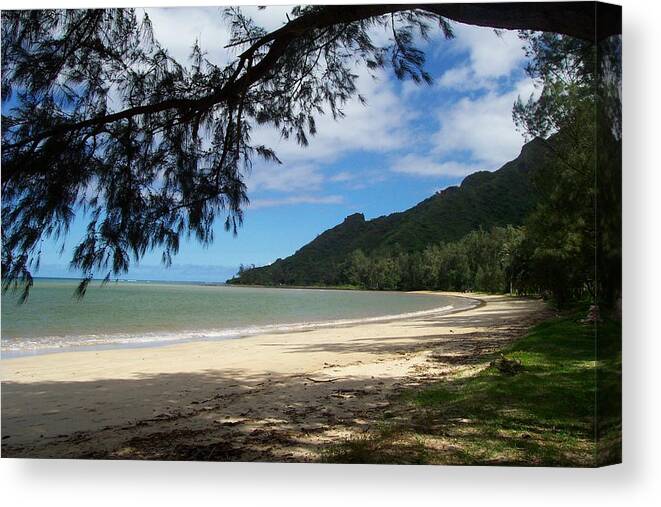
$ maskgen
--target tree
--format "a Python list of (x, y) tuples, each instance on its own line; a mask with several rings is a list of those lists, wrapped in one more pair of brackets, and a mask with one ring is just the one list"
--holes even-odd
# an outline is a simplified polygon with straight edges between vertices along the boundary
[(526, 136), (543, 138), (550, 154), (543, 170), (537, 172), (536, 183), (542, 198), (538, 207), (528, 220), (527, 229), (533, 249), (531, 253), (531, 273), (539, 285), (552, 291), (558, 304), (562, 305), (586, 292), (596, 301), (611, 305), (619, 293), (621, 285), (621, 209), (620, 178), (621, 144), (619, 95), (611, 89), (618, 86), (620, 69), (610, 65), (611, 85), (605, 77), (605, 62), (619, 62), (619, 37), (612, 37), (596, 45), (588, 41), (555, 34), (526, 33), (521, 35), (526, 42), (531, 61), (527, 73), (541, 85), (541, 96), (524, 103), (520, 100), (514, 105), (514, 119)]
[(500, 250), (500, 262), (502, 264), (507, 283), (507, 289), (510, 294), (514, 293), (515, 289), (520, 292), (527, 293), (527, 289), (522, 282), (526, 271), (525, 255), (523, 247), (526, 236), (525, 228), (519, 227), (507, 226), (505, 233), (505, 239)]
[(345, 270), (345, 277), (348, 283), (360, 287), (367, 287), (368, 282), (370, 267), (369, 268), (370, 261), (366, 255), (359, 249), (351, 253), (347, 261), (347, 266)]
[[(605, 7), (596, 10), (590, 2), (566, 4), (479, 4), (315, 6), (293, 8), (290, 21), (269, 34), (235, 8), (224, 11), (232, 32), (229, 48), (241, 51), (235, 60), (224, 68), (211, 64), (197, 44), (192, 48), (190, 67), (174, 61), (153, 37), (148, 17), (139, 20), (133, 9), (12, 11), (2, 12), (2, 194), (2, 272), (4, 289), (24, 281), (24, 299), (32, 283), (31, 271), (38, 268), (42, 239), (65, 236), (74, 214), (84, 212), (88, 219), (87, 235), (76, 247), (71, 266), (85, 273), (78, 292), (83, 295), (94, 270), (108, 269), (108, 275), (126, 272), (132, 259), (140, 259), (148, 250), (160, 249), (166, 266), (178, 251), (181, 235), (193, 235), (204, 244), (213, 241), (213, 224), (218, 215), (224, 216), (226, 229), (236, 232), (242, 222), (242, 208), (248, 201), (243, 178), (255, 156), (277, 163), (277, 155), (268, 147), (251, 144), (250, 134), (253, 124), (268, 124), (305, 145), (315, 132), (315, 117), (327, 110), (335, 117), (342, 116), (342, 105), (357, 92), (353, 64), (375, 68), (390, 65), (397, 76), (418, 82), (431, 80), (424, 70), (424, 54), (414, 46), (414, 35), (427, 36), (434, 24), (448, 37), (452, 36), (450, 20), (497, 28), (551, 30), (593, 40), (596, 15), (599, 39), (616, 32), (619, 28), (611, 22)], [(368, 32), (375, 25), (390, 26), (393, 40), (385, 47), (375, 47)]]

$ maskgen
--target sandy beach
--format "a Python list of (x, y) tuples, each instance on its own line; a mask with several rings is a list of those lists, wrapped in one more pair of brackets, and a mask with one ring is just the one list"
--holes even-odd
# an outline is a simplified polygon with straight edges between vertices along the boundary
[(485, 356), (506, 345), (547, 314), (543, 302), (533, 299), (472, 294), (461, 294), (484, 302), (481, 306), (456, 313), (283, 334), (268, 334), (227, 341), (185, 343), (160, 347), (62, 353), (2, 360), (2, 457), (108, 458), (210, 460), (317, 461), (327, 445), (370, 429), (391, 407), (393, 397), (403, 389), (437, 381), (471, 368)]

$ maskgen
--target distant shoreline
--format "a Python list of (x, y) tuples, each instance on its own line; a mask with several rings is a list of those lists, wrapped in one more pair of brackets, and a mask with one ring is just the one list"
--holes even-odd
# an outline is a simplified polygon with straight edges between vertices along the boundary
[(361, 287), (346, 285), (348, 286), (302, 285), (263, 285), (259, 284), (227, 283), (222, 284), (229, 287), (261, 288), (278, 289), (310, 289), (333, 290), (361, 291), (376, 292), (409, 292), (407, 291), (390, 290), (382, 291), (370, 289), (365, 289)]
[[(223, 283), (222, 285), (229, 287), (261, 288), (276, 289), (302, 289), (337, 290), (385, 293), (394, 293), (429, 294), (451, 295), (454, 297), (464, 297), (468, 299), (473, 299), (469, 294), (476, 294), (469, 291), (463, 292), (458, 292), (438, 290), (427, 290), (423, 289), (417, 290), (406, 290), (388, 289), (382, 290), (367, 288), (356, 286), (335, 286), (331, 285), (327, 286), (321, 285), (270, 285)], [(505, 294), (492, 294), (495, 295), (507, 295)]]

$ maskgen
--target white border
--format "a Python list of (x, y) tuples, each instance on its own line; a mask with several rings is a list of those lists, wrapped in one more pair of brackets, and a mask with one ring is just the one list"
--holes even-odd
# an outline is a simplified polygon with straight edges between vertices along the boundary
[[(624, 0), (624, 126), (625, 130), (624, 187), (624, 316), (625, 406), (624, 465), (597, 470), (476, 467), (364, 466), (219, 463), (103, 462), (52, 460), (0, 460), (0, 498), (4, 505), (89, 506), (117, 506), (296, 505), (402, 505), (507, 506), (526, 505), (545, 506), (576, 505), (623, 506), (656, 504), (661, 496), (659, 402), (661, 347), (659, 288), (661, 192), (661, 128), (659, 53), (659, 2), (640, 0)], [(56, 5), (70, 7), (197, 5), (219, 5), (214, 1), (84, 1), (58, 0)], [(53, 7), (53, 1), (5, 1), (2, 8)]]

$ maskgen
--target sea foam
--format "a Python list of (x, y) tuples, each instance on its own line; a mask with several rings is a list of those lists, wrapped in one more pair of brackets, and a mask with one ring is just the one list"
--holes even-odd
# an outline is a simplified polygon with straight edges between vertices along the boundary
[[(3, 358), (69, 351), (94, 350), (116, 348), (127, 348), (155, 346), (181, 342), (205, 341), (234, 339), (263, 334), (297, 332), (324, 328), (339, 327), (369, 323), (383, 322), (437, 315), (448, 313), (456, 308), (452, 304), (431, 309), (391, 315), (307, 322), (272, 324), (219, 329), (200, 329), (171, 332), (135, 333), (91, 334), (71, 336), (44, 336), (36, 338), (3, 339), (1, 349)], [(471, 303), (468, 308), (476, 305)]]

